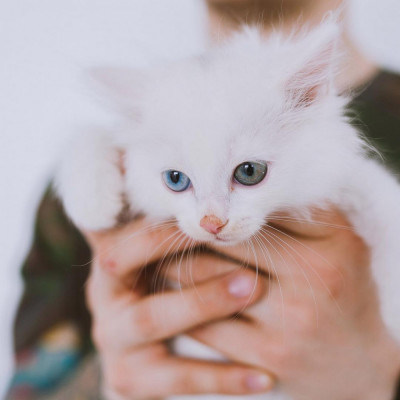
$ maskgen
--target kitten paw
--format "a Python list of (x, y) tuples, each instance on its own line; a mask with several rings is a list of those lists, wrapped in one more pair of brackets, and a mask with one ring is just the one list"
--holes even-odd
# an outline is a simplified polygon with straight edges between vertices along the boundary
[(121, 168), (121, 150), (114, 145), (110, 134), (102, 132), (86, 132), (75, 139), (70, 148), (66, 152), (56, 177), (56, 189), (63, 203), (66, 213), (79, 228), (87, 230), (100, 230), (110, 228), (117, 224), (119, 215), (125, 206), (124, 197), (124, 177)]

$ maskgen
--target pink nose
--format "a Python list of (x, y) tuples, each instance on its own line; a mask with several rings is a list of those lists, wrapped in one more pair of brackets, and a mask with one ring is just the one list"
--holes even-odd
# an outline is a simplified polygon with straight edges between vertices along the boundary
[(219, 233), (227, 223), (228, 221), (223, 222), (220, 218), (219, 218), (214, 215), (207, 215), (202, 218), (200, 222), (200, 226), (204, 229), (210, 233), (215, 234)]

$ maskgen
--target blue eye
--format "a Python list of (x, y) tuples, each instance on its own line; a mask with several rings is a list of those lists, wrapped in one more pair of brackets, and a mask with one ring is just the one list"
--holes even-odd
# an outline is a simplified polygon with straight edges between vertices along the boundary
[(255, 185), (262, 181), (265, 177), (267, 173), (268, 168), (266, 163), (258, 162), (245, 162), (236, 167), (234, 173), (234, 177), (236, 181), (244, 185), (248, 186)]
[(166, 185), (172, 190), (177, 192), (181, 192), (184, 191), (189, 188), (191, 182), (187, 175), (179, 171), (173, 170), (167, 170), (162, 173), (163, 179)]

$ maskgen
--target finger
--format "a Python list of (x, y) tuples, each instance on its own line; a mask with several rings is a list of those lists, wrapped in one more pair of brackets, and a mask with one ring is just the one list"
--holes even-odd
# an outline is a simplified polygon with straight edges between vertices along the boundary
[(128, 300), (130, 303), (136, 301), (146, 294), (146, 286), (138, 284), (134, 286), (127, 284), (127, 282), (99, 267), (99, 265), (95, 263), (92, 267), (91, 272), (85, 287), (86, 301), (89, 309), (96, 318), (99, 315), (107, 315), (110, 317), (121, 311)]
[[(244, 268), (229, 260), (223, 259), (214, 254), (198, 254), (190, 259), (180, 262), (172, 264), (165, 273), (169, 281), (173, 281), (178, 283), (179, 287), (185, 288), (200, 284), (200, 283), (233, 271), (241, 272)], [(252, 320), (258, 322), (273, 324), (277, 324), (281, 327), (283, 314), (282, 305), (282, 294), (285, 302), (291, 304), (291, 302), (299, 303), (297, 284), (290, 293), (283, 294), (277, 281), (271, 281), (260, 274), (257, 279), (264, 279), (264, 288), (268, 288), (268, 292), (256, 303), (246, 308), (241, 314), (247, 318)], [(315, 302), (314, 294), (309, 287), (302, 297), (303, 302), (310, 301), (312, 310)], [(257, 273), (252, 270), (247, 270), (250, 272)]]
[[(251, 251), (246, 253), (246, 245), (242, 244), (229, 249), (229, 255), (234, 258), (243, 260), (255, 269), (263, 271), (274, 279), (275, 283), (286, 293), (292, 290), (298, 290), (299, 286), (309, 286), (326, 291), (326, 285), (325, 280), (332, 280), (343, 286), (345, 279), (345, 273), (349, 265), (354, 265), (353, 259), (358, 262), (363, 262), (368, 266), (368, 262), (364, 257), (369, 255), (364, 243), (350, 230), (329, 228), (331, 233), (312, 237), (309, 231), (306, 239), (289, 231), (287, 232), (280, 226), (266, 226), (254, 237), (251, 247)], [(219, 251), (226, 251), (224, 248)]]
[(133, 221), (121, 227), (99, 232), (85, 232), (85, 235), (89, 242), (94, 252), (94, 259), (103, 268), (115, 275), (122, 277), (146, 265), (170, 254), (181, 250), (188, 245), (188, 237), (176, 228), (176, 224), (172, 222), (151, 223), (145, 219), (143, 219)]
[(251, 365), (262, 370), (267, 370), (275, 374), (279, 356), (278, 351), (281, 347), (277, 345), (275, 334), (273, 331), (266, 331), (255, 325), (243, 320), (234, 320), (230, 321), (219, 321), (193, 330), (188, 333), (192, 338), (206, 345), (220, 353), (230, 360), (240, 363)]
[(109, 338), (118, 337), (117, 346), (121, 348), (127, 348), (165, 339), (204, 323), (231, 315), (241, 311), (247, 306), (254, 303), (266, 292), (265, 285), (250, 271), (243, 271), (228, 274), (213, 280), (179, 291), (172, 291), (146, 297), (128, 307), (124, 307), (120, 313), (114, 316), (112, 325), (106, 320), (100, 322), (106, 331)]
[(221, 257), (217, 254), (205, 253), (201, 252), (190, 256), (185, 256), (172, 260), (169, 264), (162, 267), (161, 273), (162, 277), (159, 279), (166, 279), (169, 281), (177, 282), (180, 287), (189, 287), (211, 279), (218, 276), (231, 272), (241, 270), (243, 269), (243, 265)]
[(213, 393), (234, 395), (265, 392), (269, 391), (273, 385), (273, 379), (267, 374), (242, 366), (175, 358), (170, 358), (162, 362), (148, 366), (126, 363), (119, 368), (115, 368), (113, 373), (105, 376), (106, 392), (111, 392), (114, 398), (138, 399), (149, 398), (157, 398), (172, 395), (206, 394)]

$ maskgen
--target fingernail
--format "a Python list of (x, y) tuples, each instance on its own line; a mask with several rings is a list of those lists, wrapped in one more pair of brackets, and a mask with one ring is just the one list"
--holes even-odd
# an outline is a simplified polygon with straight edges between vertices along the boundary
[(250, 295), (254, 289), (254, 280), (249, 277), (241, 276), (234, 278), (231, 282), (230, 282), (228, 290), (231, 295), (235, 297), (241, 298), (242, 297), (246, 297)]
[(246, 382), (247, 386), (251, 391), (258, 392), (265, 390), (267, 390), (271, 388), (273, 383), (272, 379), (268, 375), (258, 374), (252, 374), (254, 375), (250, 375), (246, 378)]

